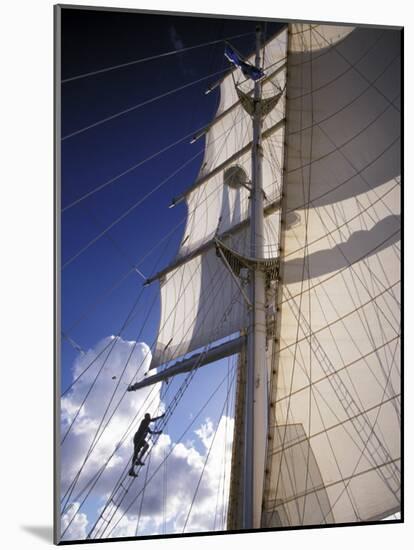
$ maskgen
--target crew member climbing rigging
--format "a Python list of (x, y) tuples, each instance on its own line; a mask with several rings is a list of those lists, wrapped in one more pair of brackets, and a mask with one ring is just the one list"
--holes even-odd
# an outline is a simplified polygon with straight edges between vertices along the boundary
[(166, 415), (164, 414), (157, 417), (151, 418), (150, 414), (146, 413), (143, 420), (142, 420), (138, 429), (133, 438), (134, 448), (131, 467), (129, 473), (130, 476), (136, 477), (138, 475), (135, 473), (134, 466), (137, 465), (144, 465), (142, 459), (149, 447), (146, 438), (147, 434), (157, 435), (162, 433), (162, 431), (152, 431), (149, 426), (149, 424), (162, 418)]

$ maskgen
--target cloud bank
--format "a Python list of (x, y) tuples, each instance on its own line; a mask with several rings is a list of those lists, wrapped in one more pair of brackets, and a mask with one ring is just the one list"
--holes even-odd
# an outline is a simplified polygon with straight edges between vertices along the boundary
[[(65, 509), (61, 522), (61, 530), (64, 540), (84, 539), (94, 524), (113, 489), (130, 463), (132, 450), (132, 438), (145, 412), (156, 416), (165, 409), (161, 399), (161, 384), (135, 392), (125, 393), (127, 385), (140, 379), (148, 369), (151, 358), (148, 345), (109, 337), (100, 342), (83, 356), (79, 356), (73, 367), (73, 378), (77, 377), (105, 347), (109, 346), (61, 401), (62, 436), (67, 430), (86, 395), (90, 392), (61, 449), (61, 486), (62, 498), (66, 492)], [(205, 418), (194, 425), (188, 435), (193, 440), (182, 442), (174, 442), (168, 434), (168, 425), (158, 440), (119, 507), (104, 535), (113, 537), (173, 533), (220, 530), (225, 528), (226, 505), (230, 479), (231, 452), (234, 420), (223, 415), (217, 427), (210, 418)], [(94, 485), (87, 499), (79, 510), (81, 503), (93, 483)], [(121, 490), (116, 499), (118, 504), (123, 494)], [(173, 416), (170, 422), (180, 421)], [(97, 480), (98, 471), (104, 472)], [(91, 455), (84, 461), (88, 451)], [(90, 453), (91, 443), (94, 447)]]

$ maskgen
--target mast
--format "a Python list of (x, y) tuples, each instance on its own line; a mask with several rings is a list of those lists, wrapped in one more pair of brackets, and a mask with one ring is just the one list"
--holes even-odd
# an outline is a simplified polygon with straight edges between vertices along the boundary
[[(252, 306), (249, 315), (246, 393), (246, 419), (245, 423), (246, 429), (245, 443), (243, 517), (243, 527), (247, 529), (260, 528), (262, 501), (267, 425), (266, 380), (266, 329), (265, 306), (265, 274), (257, 265), (251, 270), (250, 285), (250, 294)], [(254, 87), (253, 141), (252, 146), (252, 182), (251, 205), (251, 227), (250, 231), (251, 253), (252, 258), (260, 259), (264, 258), (264, 242), (263, 219), (264, 197), (262, 175), (262, 119), (261, 110), (262, 86), (260, 81), (256, 81)], [(255, 66), (260, 69), (261, 30), (258, 25), (256, 29), (256, 45)]]

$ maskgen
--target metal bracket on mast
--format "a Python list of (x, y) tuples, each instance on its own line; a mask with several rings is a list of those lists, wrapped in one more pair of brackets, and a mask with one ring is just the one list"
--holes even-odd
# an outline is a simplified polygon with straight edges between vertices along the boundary
[[(261, 118), (263, 118), (270, 113), (277, 104), (279, 100), (283, 94), (285, 88), (283, 88), (275, 95), (271, 97), (262, 99), (260, 101), (260, 114)], [(239, 86), (236, 85), (236, 90), (241, 104), (244, 109), (249, 115), (253, 117), (255, 113), (255, 106), (256, 100), (248, 94), (242, 91)]]

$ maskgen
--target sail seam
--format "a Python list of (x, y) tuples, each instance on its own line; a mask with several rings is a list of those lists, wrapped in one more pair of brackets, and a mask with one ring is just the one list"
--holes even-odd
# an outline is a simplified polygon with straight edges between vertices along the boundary
[[(361, 176), (361, 174), (373, 165), (395, 145), (400, 141), (400, 137), (397, 137), (376, 157), (368, 163), (364, 165), (364, 167), (358, 170), (353, 174), (337, 185), (331, 188), (326, 192), (313, 198), (311, 203), (315, 203), (321, 199), (324, 198), (344, 185), (353, 179), (357, 176)], [(299, 209), (305, 209), (308, 205), (308, 203), (303, 203), (288, 210), (287, 214)]]
[[(375, 302), (379, 296), (389, 296), (397, 301), (394, 292), (392, 291), (398, 284), (398, 282), (391, 285), (388, 279), (387, 280), (388, 285), (384, 285), (382, 281), (376, 277), (376, 273), (373, 270), (373, 262), (365, 261), (365, 257), (376, 251), (391, 240), (391, 245), (392, 243), (393, 237), (398, 235), (400, 231), (395, 231), (384, 240), (378, 245), (371, 249), (363, 256), (351, 262), (343, 253), (343, 257), (345, 258), (347, 265), (342, 269), (314, 285), (310, 285), (310, 277), (309, 280), (308, 287), (307, 291), (309, 300), (311, 290), (336, 276), (337, 274), (342, 273), (351, 266), (355, 265), (358, 261), (363, 260), (363, 267), (361, 263), (361, 283), (364, 287), (371, 299), (366, 304), (373, 303), (379, 307), (380, 305)], [(374, 201), (370, 201), (370, 203), (366, 209), (361, 205), (359, 199), (357, 201), (359, 208), (359, 213), (351, 219), (361, 219), (361, 223), (368, 224), (368, 218), (374, 220), (374, 215), (375, 217), (378, 215), (374, 205), (381, 201), (384, 206), (387, 207), (387, 204), (383, 203), (382, 199), (389, 194), (398, 187), (398, 185), (394, 185), (391, 190), (386, 193), (381, 197)], [(382, 341), (382, 345), (378, 347), (369, 353), (364, 355), (351, 363), (352, 364), (365, 359), (369, 355), (377, 354), (379, 349), (383, 349), (392, 342), (396, 342), (389, 372), (388, 373), (388, 377), (385, 388), (384, 388), (381, 383), (381, 387), (385, 394), (387, 392), (388, 382), (390, 379), (391, 372), (394, 368), (395, 363), (394, 359), (398, 348), (399, 342), (399, 336), (385, 342), (384, 336), (386, 331), (381, 332)], [(362, 441), (362, 446), (359, 441), (358, 445), (362, 450), (362, 456), (366, 456), (368, 459), (372, 459), (374, 462), (378, 462), (378, 460), (382, 455), (382, 461), (385, 460), (384, 456), (383, 449), (378, 449), (378, 443), (381, 447), (381, 441), (376, 441), (370, 445), (370, 447), (365, 451), (368, 442)], [(384, 476), (380, 476), (385, 484), (390, 490), (394, 495), (394, 487), (391, 486), (391, 482), (395, 481), (398, 485), (397, 478), (397, 474), (395, 470), (391, 470), (387, 468), (387, 471)], [(386, 147), (379, 155), (378, 158), (371, 162), (367, 165), (365, 165), (363, 169), (359, 171), (354, 168), (355, 172), (350, 179), (355, 178), (359, 174), (365, 176), (365, 170), (373, 164), (394, 146), (394, 142), (395, 143), (399, 142), (395, 139), (391, 146)], [(360, 514), (355, 507), (358, 503), (358, 501), (350, 492), (350, 487), (344, 483), (344, 491), (347, 491), (350, 505), (352, 506), (356, 517), (359, 518)], [(357, 134), (357, 136), (354, 136), (350, 139), (355, 139), (359, 135), (363, 134), (366, 129), (373, 126), (374, 122), (380, 118), (382, 114), (388, 111), (389, 106), (379, 115), (377, 115), (373, 122), (372, 120), (369, 125)], [(364, 435), (370, 439), (374, 429), (376, 422), (375, 420), (374, 425), (370, 426), (371, 430), (365, 430), (366, 426), (362, 426), (364, 427)], [(340, 227), (328, 232), (328, 237), (329, 237), (339, 229), (346, 226), (349, 227), (350, 220), (346, 220)], [(385, 289), (377, 296), (372, 296), (375, 294), (374, 289), (374, 285), (380, 285)], [(286, 299), (285, 300), (282, 293), (282, 297), (279, 303), (279, 308), (284, 303), (292, 303), (292, 296)], [(314, 390), (317, 390), (317, 387), (314, 388), (312, 383), (310, 385), (297, 391), (297, 393), (305, 389), (309, 389), (312, 394)], [(383, 400), (382, 402), (396, 403), (397, 398), (394, 394), (392, 397), (386, 396), (390, 398), (386, 400), (388, 401)], [(305, 373), (308, 373), (309, 367), (303, 356), (304, 354), (300, 353), (305, 364), (302, 368), (303, 368)], [(365, 315), (366, 309), (364, 309), (365, 303), (364, 305), (358, 306), (358, 310), (362, 310), (365, 321), (368, 322), (367, 316)], [(297, 252), (301, 250), (307, 251), (311, 243), (306, 241), (306, 246), (299, 248)], [(306, 210), (311, 205), (315, 207), (315, 205), (312, 201), (308, 201), (304, 206)], [(330, 329), (333, 323), (329, 323), (320, 329), (321, 330)], [(310, 164), (302, 165), (298, 170), (302, 170), (306, 167), (310, 166), (313, 163), (308, 163)], [(371, 279), (369, 277), (364, 270), (362, 273), (362, 267), (367, 268), (371, 277)], [(303, 261), (305, 263), (309, 266), (309, 258), (310, 257), (306, 256)], [(372, 333), (368, 338), (369, 343), (372, 343), (374, 337)], [(332, 375), (337, 373), (331, 373), (321, 380), (328, 378), (332, 380)], [(303, 133), (303, 124), (299, 130), (300, 134), (299, 139), (300, 139)], [(283, 269), (285, 262), (281, 262), (282, 276), (282, 282), (283, 280)], [(379, 311), (377, 307), (374, 312), (378, 320)], [(367, 219), (363, 217), (363, 214), (366, 210), (368, 213), (368, 217)], [(324, 216), (322, 209), (321, 212), (317, 212), (320, 218)], [(396, 56), (387, 67), (394, 63), (398, 56)], [(311, 322), (310, 314), (314, 312), (309, 307), (309, 318)], [(289, 475), (293, 487), (292, 477), (290, 476), (290, 472), (285, 473), (285, 475)], [(282, 227), (282, 236), (286, 231), (286, 227)], [(315, 347), (310, 345), (309, 350), (312, 357), (312, 348)], [(341, 182), (335, 189), (341, 186), (347, 182)], [(282, 348), (291, 350), (292, 345)], [(325, 234), (324, 236), (314, 242), (327, 238)], [(321, 308), (323, 307), (317, 294), (318, 301)], [(298, 323), (301, 323), (300, 319), (302, 316), (299, 310), (299, 319)], [(338, 222), (336, 215), (332, 223)], [(376, 432), (380, 433), (380, 426), (376, 428)], [(312, 338), (319, 330), (311, 333)], [(315, 125), (313, 123), (309, 128), (312, 132), (312, 129)], [(306, 337), (302, 339), (308, 342), (310, 338)], [(343, 321), (342, 317), (333, 322)], [(342, 368), (346, 369), (345, 372), (347, 372), (347, 367), (350, 365), (346, 365)], [(286, 127), (287, 132), (289, 127), (289, 126), (287, 120)], [(333, 297), (327, 296), (331, 303)], [(321, 285), (326, 294), (325, 286), (327, 285)], [(311, 55), (311, 62), (313, 62), (315, 58)], [(311, 85), (311, 94), (315, 91)], [(301, 207), (297, 207), (288, 211), (293, 211)], [(381, 308), (381, 313), (386, 317), (385, 313)], [(285, 171), (288, 167), (286, 161), (285, 162)], [(338, 470), (341, 475), (340, 468), (337, 462)], [(328, 514), (332, 511), (333, 506), (329, 509)], [(347, 287), (348, 292), (351, 293), (351, 289)], [(303, 520), (303, 513), (299, 517)], [(358, 273), (355, 272), (355, 277), (358, 277)], [(327, 229), (326, 224), (324, 224), (325, 231)], [(300, 296), (299, 292), (295, 297), (295, 298)], [(389, 307), (388, 302), (386, 300), (386, 306)], [(290, 257), (294, 252), (290, 252), (289, 255)], [(359, 415), (364, 415), (363, 410)], [(390, 322), (393, 329), (396, 328)], [(305, 455), (304, 454), (305, 461), (308, 462)], [(370, 279), (371, 281), (371, 285), (368, 284)], [(287, 397), (281, 398), (285, 400), (288, 398)], [(326, 157), (329, 155), (325, 155), (321, 159)], [(301, 265), (304, 270), (305, 265)], [(276, 344), (280, 347), (280, 342)], [(381, 404), (377, 406), (381, 409)], [(385, 438), (381, 435), (384, 442)], [(365, 93), (369, 88), (363, 91)], [(296, 116), (296, 110), (293, 115)], [(374, 278), (377, 281), (374, 284)], [(321, 195), (324, 196), (328, 194), (328, 193)], [(324, 314), (323, 308), (321, 313)], [(290, 95), (288, 99), (292, 99)], [(365, 433), (369, 431), (371, 434)], [(288, 514), (288, 510), (284, 511)], [(348, 140), (347, 143), (348, 143), (352, 140)], [(352, 312), (346, 315), (349, 316)], [(322, 400), (324, 395), (321, 395)], [(288, 71), (290, 67), (288, 64)], [(283, 208), (283, 201), (282, 203), (282, 210)], [(332, 244), (332, 239), (329, 239), (331, 242)], [(322, 420), (322, 424), (324, 424), (323, 419)], [(386, 72), (384, 70), (382, 74)], [(338, 146), (337, 149), (341, 149)], [(319, 197), (313, 201), (316, 201)], [(305, 234), (305, 240), (307, 237)], [(355, 302), (353, 306), (356, 306)], [(360, 408), (363, 408), (362, 404)], [(307, 493), (305, 490), (305, 496)], [(342, 212), (339, 208), (340, 213)], [(333, 450), (332, 447), (331, 445), (331, 450)], [(335, 240), (333, 241), (337, 244)], [(351, 295), (351, 300), (353, 297)], [(369, 327), (370, 329), (374, 327)], [(398, 95), (395, 97), (398, 98)], [(290, 133), (287, 135), (290, 136)], [(341, 235), (341, 232), (338, 234)], [(356, 281), (353, 282), (356, 284)], [(357, 314), (360, 316), (360, 313)], [(388, 354), (385, 355), (388, 357)], [(343, 143), (341, 147), (343, 147)], [(328, 191), (331, 192), (332, 190)], [(283, 247), (282, 252), (283, 254)], [(299, 111), (298, 114), (299, 117)]]
[[(309, 291), (313, 290), (317, 287), (339, 275), (351, 266), (354, 265), (365, 258), (366, 254), (370, 254), (380, 248), (388, 241), (400, 233), (399, 229), (389, 235), (382, 241), (374, 247), (365, 253), (363, 256), (359, 257), (355, 260), (326, 278), (315, 283), (309, 290)], [(291, 295), (281, 302), (281, 305), (288, 302), (293, 300), (300, 296), (300, 293), (293, 295)], [(281, 266), (283, 263), (281, 261)]]
[[(337, 323), (350, 316), (374, 302), (380, 297), (384, 294), (390, 291), (390, 289), (399, 284), (400, 284), (400, 281), (396, 281), (391, 287), (385, 289), (380, 293), (369, 300), (360, 305), (349, 312), (336, 319), (330, 323), (328, 323), (322, 327), (311, 332), (314, 335), (318, 334), (331, 327)], [(280, 348), (280, 352), (284, 351), (289, 348), (296, 343), (300, 343), (308, 339), (307, 334), (295, 342), (284, 346)], [(397, 337), (401, 336), (397, 331)], [(395, 332), (395, 329), (392, 325), (392, 327)]]
[[(338, 231), (347, 225), (351, 222), (357, 220), (363, 213), (367, 212), (379, 202), (382, 202), (385, 197), (401, 185), (397, 182), (393, 187), (389, 188), (383, 195), (377, 196), (376, 200), (372, 202), (366, 207), (355, 215), (345, 221), (340, 225), (336, 225), (333, 229), (324, 234), (320, 237), (310, 242), (308, 246), (312, 246), (317, 243)], [(300, 247), (284, 255), (284, 258), (287, 258), (300, 252), (304, 250), (304, 247)]]
[[(387, 96), (376, 86), (371, 84), (367, 77), (352, 63), (341, 53), (339, 49), (336, 49), (337, 53), (343, 58), (345, 62), (349, 64), (351, 68), (352, 68), (371, 86), (389, 103), (393, 106), (396, 111), (400, 112), (400, 110), (392, 103), (391, 103)], [(315, 31), (322, 39), (326, 41), (325, 37), (323, 37), (316, 29)]]
[[(190, 193), (222, 171), (226, 167), (249, 151), (252, 148), (253, 142), (251, 141), (241, 149), (237, 151), (218, 166), (210, 172), (198, 180), (190, 187), (183, 193), (177, 197), (173, 199), (173, 203), (175, 204), (181, 201)], [(266, 130), (262, 133), (262, 139), (265, 140), (273, 134), (284, 125), (285, 121), (286, 120), (282, 119)]]
[[(321, 436), (332, 430), (334, 430), (362, 416), (367, 413), (374, 411), (379, 408), (401, 397), (401, 393), (399, 393), (381, 401), (370, 407), (365, 409), (357, 414), (356, 414), (323, 429), (318, 432), (311, 433), (302, 439), (298, 440), (291, 444), (275, 450), (271, 453), (273, 457), (274, 456), (283, 453), (292, 448), (303, 443), (310, 441), (310, 440)], [(271, 427), (275, 428), (280, 425), (276, 424)], [(312, 384), (313, 389), (317, 382), (313, 383)], [(337, 373), (333, 373), (331, 376), (335, 375)], [(296, 424), (300, 425), (300, 423), (296, 423)], [(278, 403), (281, 401), (280, 399)]]
[[(307, 491), (308, 495), (328, 489), (337, 485), (343, 483), (343, 481), (352, 481), (355, 477), (359, 477), (370, 473), (373, 471), (384, 468), (390, 465), (400, 461), (400, 458), (396, 458), (385, 463), (378, 467), (377, 466), (369, 468), (363, 471), (357, 473), (351, 476), (348, 476), (341, 480), (325, 484)], [(287, 499), (282, 503), (287, 503), (292, 502), (305, 496), (304, 491), (295, 496)], [(273, 502), (270, 499), (269, 502)]]
[[(358, 358), (339, 368), (334, 372), (328, 374), (312, 382), (312, 385), (316, 385), (320, 383), (346, 369), (356, 364), (360, 361), (364, 360), (371, 355), (377, 352), (386, 346), (390, 344), (395, 341), (400, 339), (400, 335), (398, 335), (374, 349), (367, 353), (358, 357)], [(305, 390), (309, 388), (309, 385), (304, 386), (304, 387), (294, 391), (291, 395), (296, 395)], [(288, 397), (286, 396), (276, 399), (275, 403), (280, 403)]]
[[(379, 455), (379, 447), (385, 455), (389, 455), (388, 450), (387, 452), (378, 436), (374, 431), (376, 420), (372, 426), (371, 425), (367, 418), (364, 418), (364, 423), (362, 426), (359, 424), (356, 430), (358, 435), (362, 440), (364, 449), (367, 446), (372, 435), (374, 435), (378, 446), (371, 453), (372, 461), (376, 464), (376, 459), (373, 454)], [(338, 380), (329, 378), (332, 388), (337, 396), (346, 413), (349, 415), (349, 409), (352, 405), (354, 409), (359, 410), (359, 406), (358, 406), (347, 388), (341, 378)], [(322, 360), (319, 356), (320, 362), (323, 368), (334, 370), (333, 366), (320, 344), (317, 341), (317, 349), (322, 356)], [(317, 390), (321, 397), (325, 402), (335, 417), (338, 418), (337, 414), (332, 409), (322, 394)], [(347, 432), (357, 447), (358, 445), (353, 439), (351, 434)], [(390, 369), (386, 384), (387, 387), (391, 371)], [(388, 484), (388, 480), (384, 478), (384, 483)], [(368, 428), (370, 432), (368, 436), (366, 432)], [(385, 396), (386, 387), (383, 389)], [(324, 366), (324, 362), (329, 364)], [(304, 320), (307, 324), (306, 319)]]
[[(312, 89), (312, 91), (303, 94), (298, 96), (291, 96), (293, 101), (304, 98), (329, 86), (335, 82), (340, 79), (349, 72), (354, 69), (355, 70), (356, 65), (362, 61), (365, 57), (377, 44), (381, 39), (382, 35), (380, 35), (373, 44), (371, 44), (368, 48), (357, 61), (351, 64), (348, 61), (348, 68), (331, 80), (325, 83), (318, 88)], [(365, 79), (370, 85), (371, 88), (371, 83), (366, 79)], [(336, 48), (334, 45), (333, 48), (336, 52)], [(309, 62), (310, 66), (312, 66), (312, 62)]]
[[(147, 285), (159, 279), (198, 256), (215, 246), (214, 237), (212, 239), (201, 245), (200, 247), (189, 253), (185, 256), (178, 259), (161, 271), (152, 276), (147, 281)], [(249, 224), (250, 218), (248, 218), (222, 233), (217, 235), (218, 239), (223, 239), (240, 231)], [(280, 203), (279, 199), (265, 206), (264, 215), (267, 216), (271, 215), (277, 208)], [(211, 194), (217, 191), (214, 190)]]

